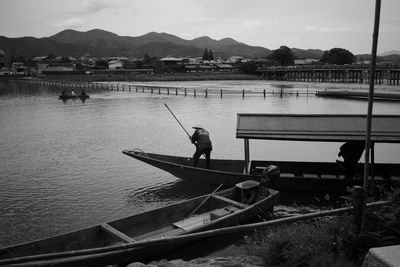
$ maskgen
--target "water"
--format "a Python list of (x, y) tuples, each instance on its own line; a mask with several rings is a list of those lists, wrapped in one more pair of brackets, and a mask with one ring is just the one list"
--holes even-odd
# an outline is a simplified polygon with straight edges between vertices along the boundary
[[(214, 187), (196, 184), (195, 186), (181, 181), (169, 174), (123, 155), (121, 150), (137, 148), (150, 152), (178, 155), (193, 155), (194, 148), (183, 130), (164, 106), (166, 102), (188, 132), (192, 133), (191, 125), (201, 123), (210, 131), (214, 149), (211, 156), (215, 158), (243, 159), (243, 141), (235, 138), (236, 114), (249, 112), (260, 113), (366, 113), (367, 101), (361, 101), (318, 98), (313, 96), (275, 95), (252, 97), (210, 95), (206, 98), (201, 96), (163, 95), (124, 91), (88, 90), (91, 98), (84, 102), (69, 100), (64, 103), (58, 99), (59, 89), (48, 87), (9, 83), (0, 83), (0, 247), (62, 233), (104, 222), (165, 205), (177, 201), (212, 192)], [(250, 141), (251, 159), (335, 161), (340, 143), (314, 143), (271, 141)], [(303, 91), (328, 88), (328, 84), (313, 84), (277, 83), (262, 81), (234, 81), (220, 82), (206, 81), (202, 82), (176, 82), (151, 84), (192, 88), (220, 88), (238, 90), (244, 88)], [(400, 155), (399, 145), (376, 145), (376, 162), (396, 162)], [(400, 114), (400, 105), (396, 103), (375, 102), (374, 113), (389, 114)]]

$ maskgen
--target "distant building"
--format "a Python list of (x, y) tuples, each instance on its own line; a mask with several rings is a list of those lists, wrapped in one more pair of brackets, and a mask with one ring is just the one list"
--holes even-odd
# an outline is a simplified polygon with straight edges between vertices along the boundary
[(42, 62), (48, 61), (49, 57), (47, 56), (37, 56), (33, 58), (32, 61), (37, 62), (35, 63)]
[(244, 57), (240, 56), (232, 56), (225, 62), (228, 63), (239, 63), (244, 62), (246, 61)]
[(123, 64), (121, 60), (111, 60), (107, 62), (108, 64), (108, 68), (111, 70), (123, 69)]
[(25, 65), (21, 62), (13, 62), (11, 66), (11, 68), (12, 72), (16, 75), (27, 75), (28, 73), (28, 68), (24, 66)]
[(182, 64), (182, 60), (181, 58), (169, 57), (163, 57), (165, 58), (161, 58), (160, 60), (164, 66), (169, 66), (178, 65)]
[(216, 65), (218, 71), (223, 72), (227, 72), (234, 71), (234, 67), (232, 65), (228, 64), (215, 64), (215, 67)]
[(54, 75), (71, 74), (75, 73), (77, 71), (73, 64), (69, 63), (59, 63), (51, 62), (53, 63), (45, 64), (38, 64), (38, 74)]
[(190, 64), (192, 65), (186, 65), (185, 68), (185, 72), (191, 72), (189, 73), (200, 72), (212, 72), (216, 70), (217, 68), (217, 66), (213, 65), (203, 65), (197, 64), (199, 65)]
[(304, 59), (295, 59), (294, 62), (295, 65), (308, 65), (313, 64), (320, 61), (318, 60), (320, 59), (311, 58), (308, 58)]

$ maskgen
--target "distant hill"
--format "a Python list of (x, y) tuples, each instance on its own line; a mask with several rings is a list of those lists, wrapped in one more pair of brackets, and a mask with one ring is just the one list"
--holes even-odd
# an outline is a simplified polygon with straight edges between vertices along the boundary
[(400, 55), (400, 51), (398, 50), (390, 50), (390, 51), (379, 54), (378, 56), (383, 56), (396, 55)]
[(52, 54), (62, 56), (67, 55), (74, 56), (78, 56), (83, 55), (86, 51), (90, 50), (94, 52), (95, 48), (84, 45), (79, 46), (56, 42), (48, 38), (35, 38), (31, 37), (13, 38), (8, 38), (0, 35), (0, 49), (4, 51), (6, 54), (11, 55), (29, 57), (39, 56)]
[(192, 40), (186, 40), (170, 34), (151, 32), (141, 36), (136, 37), (126, 36), (120, 36), (110, 32), (98, 29), (83, 32), (72, 30), (65, 30), (46, 38), (23, 37), (19, 38), (9, 38), (2, 36), (0, 38), (0, 48), (8, 54), (19, 56), (31, 57), (52, 54), (59, 56), (81, 56), (87, 53), (99, 57), (117, 56), (136, 57), (140, 58), (147, 54), (151, 56), (162, 57), (168, 56), (182, 57), (187, 56), (198, 57), (202, 56), (205, 48), (212, 50), (215, 56), (227, 57), (234, 56), (240, 56), (252, 58), (262, 58), (271, 53), (271, 50), (262, 47), (246, 45), (231, 38), (225, 38), (220, 40), (216, 40), (206, 36), (196, 38)]
[[(216, 40), (206, 36), (199, 37), (191, 40), (186, 40), (174, 35), (164, 33), (150, 32), (141, 36), (134, 37), (130, 36), (120, 36), (114, 33), (98, 29), (95, 29), (84, 32), (73, 30), (65, 30), (46, 38), (23, 37), (19, 38), (9, 38), (4, 36), (0, 36), (0, 49), (9, 55), (29, 57), (53, 54), (57, 56), (71, 56), (78, 57), (87, 53), (93, 56), (100, 57), (121, 56), (142, 58), (146, 54), (157, 57), (173, 56), (178, 57), (183, 57), (187, 56), (198, 57), (202, 56), (205, 48), (211, 49), (216, 57), (222, 57), (227, 58), (231, 56), (241, 56), (249, 58), (265, 58), (273, 52), (270, 49), (258, 46), (251, 46), (235, 40), (231, 38), (224, 38), (220, 40)], [(319, 49), (305, 49), (291, 48), (297, 59), (312, 58), (318, 59), (322, 56), (323, 51)], [(382, 56), (397, 59), (392, 55), (399, 55), (400, 51), (393, 50), (386, 53), (381, 54)], [(359, 55), (364, 57), (369, 55)]]
[[(388, 52), (380, 54), (380, 56), (377, 56), (377, 61), (378, 63), (383, 62), (389, 62), (396, 63), (400, 63), (400, 54), (392, 54), (392, 52)], [(357, 55), (357, 58), (361, 60), (371, 60), (371, 55), (369, 54), (359, 54), (361, 55)]]

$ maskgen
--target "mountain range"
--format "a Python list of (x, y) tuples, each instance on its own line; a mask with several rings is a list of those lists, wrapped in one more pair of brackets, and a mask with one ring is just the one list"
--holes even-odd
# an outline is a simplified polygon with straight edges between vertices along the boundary
[[(141, 58), (146, 54), (153, 57), (163, 57), (167, 56), (182, 57), (186, 56), (197, 57), (202, 56), (205, 49), (211, 49), (215, 57), (220, 57), (241, 56), (249, 58), (264, 58), (273, 52), (270, 49), (258, 46), (251, 46), (235, 40), (231, 38), (225, 38), (220, 40), (216, 40), (206, 36), (200, 37), (190, 40), (186, 40), (171, 34), (165, 33), (150, 32), (144, 35), (135, 37), (127, 36), (120, 36), (114, 33), (98, 29), (83, 32), (74, 30), (65, 30), (49, 37), (41, 38), (30, 37), (10, 38), (4, 36), (0, 36), (0, 49), (10, 55), (27, 57), (42, 56), (52, 54), (59, 56), (73, 56), (77, 57), (87, 54), (98, 57), (120, 56)], [(324, 51), (317, 49), (307, 49), (307, 50), (292, 48), (292, 51), (298, 59), (307, 58), (320, 58)]]

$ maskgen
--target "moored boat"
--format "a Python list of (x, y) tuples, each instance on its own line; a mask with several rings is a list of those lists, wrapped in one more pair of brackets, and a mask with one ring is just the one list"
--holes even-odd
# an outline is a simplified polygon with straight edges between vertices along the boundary
[[(244, 181), (234, 187), (167, 206), (95, 226), (69, 233), (0, 249), (0, 265), (17, 266), (103, 266), (111, 264), (128, 264), (134, 261), (145, 259), (183, 244), (190, 241), (173, 241), (173, 237), (234, 225), (245, 220), (272, 209), (278, 198), (279, 192), (266, 188), (254, 181)], [(168, 239), (163, 246), (160, 241)]]
[(72, 99), (80, 99), (84, 100), (90, 98), (90, 96), (85, 94), (86, 95), (59, 95), (59, 99), (63, 100)]
[[(364, 167), (360, 163), (357, 168), (357, 178), (352, 181), (344, 179), (345, 175), (345, 170), (338, 163), (320, 162), (271, 161), (252, 160), (250, 166), (250, 173), (245, 173), (246, 162), (243, 160), (211, 159), (211, 169), (205, 169), (206, 164), (204, 159), (200, 159), (198, 167), (193, 167), (192, 158), (158, 154), (152, 153), (147, 153), (138, 149), (133, 150), (123, 150), (124, 154), (163, 170), (183, 180), (191, 182), (198, 182), (217, 185), (222, 183), (231, 186), (242, 181), (249, 180), (261, 181), (263, 179), (267, 179), (271, 187), (280, 191), (302, 191), (325, 192), (335, 192), (339, 193), (346, 192), (348, 186), (355, 185), (362, 185), (362, 179), (360, 179)], [(374, 165), (374, 170), (376, 174), (375, 181), (385, 183), (386, 179), (382, 178), (382, 174), (400, 175), (400, 164), (386, 164), (380, 163)]]
[[(364, 141), (366, 125), (365, 115), (342, 114), (338, 115), (330, 114), (238, 114), (236, 138), (244, 139), (244, 160), (225, 160), (211, 159), (211, 169), (206, 169), (204, 161), (200, 160), (198, 167), (193, 167), (192, 158), (149, 153), (136, 149), (122, 151), (127, 155), (166, 171), (183, 180), (205, 182), (203, 183), (233, 185), (238, 182), (250, 179), (258, 181), (265, 178), (269, 180), (275, 190), (288, 191), (338, 192), (342, 193), (347, 191), (349, 185), (362, 184), (363, 172), (363, 164), (357, 164), (354, 179), (344, 179), (346, 171), (341, 165), (335, 162), (303, 162), (250, 160), (249, 145), (249, 139), (318, 142), (335, 142)], [(397, 182), (400, 178), (400, 164), (375, 163), (374, 148), (375, 143), (400, 143), (400, 115), (374, 115), (373, 119), (371, 143), (371, 166), (369, 174), (370, 180), (379, 183), (391, 183), (394, 178)]]

